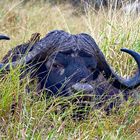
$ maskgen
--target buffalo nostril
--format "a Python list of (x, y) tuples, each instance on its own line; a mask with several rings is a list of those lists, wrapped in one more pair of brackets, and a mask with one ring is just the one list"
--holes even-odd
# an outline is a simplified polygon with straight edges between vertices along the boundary
[(94, 90), (93, 86), (89, 85), (91, 84), (83, 83), (77, 83), (73, 85), (72, 84), (72, 89), (76, 91), (79, 91), (88, 92), (88, 93), (93, 91)]

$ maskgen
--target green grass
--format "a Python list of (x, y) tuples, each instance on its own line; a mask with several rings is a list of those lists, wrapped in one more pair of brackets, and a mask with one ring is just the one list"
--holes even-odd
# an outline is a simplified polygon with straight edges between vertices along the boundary
[[(19, 68), (15, 68), (0, 81), (0, 139), (30, 139), (54, 139), (58, 140), (67, 139), (78, 140), (82, 139), (109, 140), (130, 140), (134, 139), (138, 140), (140, 136), (140, 114), (139, 99), (137, 102), (130, 99), (122, 104), (117, 112), (112, 111), (111, 115), (107, 116), (101, 107), (101, 109), (91, 110), (87, 118), (87, 119), (76, 121), (72, 119), (71, 115), (76, 106), (77, 105), (71, 103), (70, 100), (62, 97), (56, 98), (52, 97), (46, 101), (45, 96), (37, 97), (34, 89), (31, 94), (25, 93), (25, 86), (29, 80), (27, 76), (20, 84), (19, 77)], [(104, 9), (95, 13), (93, 9), (91, 9), (84, 15), (80, 14), (77, 16), (74, 15), (74, 9), (69, 5), (60, 5), (52, 7), (48, 4), (41, 3), (35, 4), (31, 2), (25, 5), (23, 5), (21, 1), (10, 1), (6, 0), (1, 2), (0, 3), (0, 32), (7, 34), (11, 37), (11, 41), (1, 41), (0, 43), (1, 47), (0, 58), (4, 56), (10, 48), (27, 41), (30, 37), (32, 33), (37, 32), (41, 33), (42, 37), (50, 31), (56, 29), (62, 29), (73, 34), (84, 32), (89, 33), (96, 41), (105, 55), (108, 62), (119, 74), (125, 77), (132, 75), (136, 68), (136, 64), (132, 58), (128, 55), (120, 52), (120, 48), (126, 47), (139, 52), (140, 50), (140, 17), (125, 15), (120, 10), (115, 11), (111, 10), (107, 11)], [(17, 103), (14, 115), (11, 112), (11, 105)], [(63, 112), (60, 104), (66, 104), (67, 107)], [(135, 92), (139, 94), (139, 88)]]

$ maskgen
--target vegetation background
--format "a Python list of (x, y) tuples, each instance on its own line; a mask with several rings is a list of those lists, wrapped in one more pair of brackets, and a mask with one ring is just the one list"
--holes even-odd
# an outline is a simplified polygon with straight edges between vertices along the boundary
[[(23, 139), (21, 140), (30, 139), (53, 139), (60, 140), (64, 139), (77, 140), (83, 139), (108, 140), (133, 140), (131, 139), (140, 140), (140, 110), (139, 101), (135, 101), (131, 98), (122, 104), (117, 112), (113, 111), (108, 117), (102, 109), (103, 108), (96, 110), (91, 110), (87, 118), (87, 119), (76, 121), (71, 118), (71, 114), (75, 106), (66, 99), (64, 98), (51, 98), (47, 100), (43, 96), (38, 99), (34, 98), (35, 90), (32, 91), (32, 95), (26, 94), (25, 87), (29, 80), (27, 76), (21, 85), (19, 81), (19, 74), (20, 76), (19, 68), (14, 69), (3, 78), (0, 79), (0, 139)], [(1, 41), (0, 44), (1, 48), (0, 55), (0, 60), (7, 52), (7, 51), (19, 44), (26, 42), (30, 38), (32, 33), (38, 32), (41, 33), (41, 38), (49, 32), (55, 29), (61, 29), (73, 34), (77, 34), (83, 32), (90, 34), (96, 41), (105, 55), (107, 60), (114, 69), (120, 74), (125, 77), (132, 75), (136, 68), (135, 61), (126, 54), (120, 52), (120, 48), (124, 47), (132, 49), (140, 53), (140, 16), (136, 14), (127, 14), (120, 9), (109, 7), (108, 8), (102, 7), (96, 11), (91, 5), (86, 6), (86, 8), (79, 8), (75, 7), (69, 3), (65, 3), (57, 1), (54, 5), (48, 1), (41, 0), (39, 1), (32, 0), (28, 1), (20, 0), (0, 0), (0, 32), (8, 35), (11, 37), (11, 41)], [(56, 110), (60, 110), (59, 107), (63, 103), (69, 104), (69, 106), (65, 111), (56, 113)], [(15, 112), (12, 115), (11, 106), (12, 104), (16, 104)]]

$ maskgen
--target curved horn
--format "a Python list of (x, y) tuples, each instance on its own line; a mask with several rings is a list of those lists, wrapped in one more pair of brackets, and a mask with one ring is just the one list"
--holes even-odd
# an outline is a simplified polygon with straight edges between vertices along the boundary
[(131, 55), (135, 60), (138, 66), (138, 72), (132, 77), (128, 79), (125, 79), (115, 73), (111, 68), (107, 62), (103, 54), (92, 37), (87, 34), (81, 34), (82, 39), (84, 39), (83, 43), (89, 52), (92, 52), (92, 56), (93, 54), (96, 58), (98, 63), (98, 66), (99, 70), (104, 72), (104, 76), (106, 79), (110, 79), (111, 77), (111, 80), (109, 80), (111, 84), (115, 87), (119, 89), (131, 89), (136, 87), (140, 85), (140, 54), (131, 50), (127, 49), (121, 49), (121, 51), (125, 52)]
[(105, 59), (101, 61), (104, 61), (102, 67), (103, 70), (105, 75), (104, 75), (107, 79), (111, 78), (112, 80), (110, 81), (113, 86), (119, 89), (123, 89), (127, 88), (130, 89), (135, 88), (140, 85), (140, 54), (131, 50), (127, 49), (121, 49), (121, 51), (125, 52), (131, 55), (135, 60), (138, 66), (138, 72), (132, 77), (128, 79), (125, 79), (119, 76), (113, 71), (105, 60)]
[(0, 40), (10, 40), (10, 38), (8, 36), (1, 34), (0, 35)]
[[(104, 74), (105, 78), (110, 79), (110, 78), (113, 80), (109, 80), (113, 86), (119, 89), (127, 89), (125, 88), (131, 89), (136, 87), (140, 85), (140, 54), (131, 50), (127, 49), (121, 49), (121, 51), (125, 52), (131, 55), (135, 60), (138, 66), (138, 72), (132, 77), (128, 79), (125, 79), (121, 77), (114, 72), (106, 61), (107, 60), (103, 59), (101, 60), (102, 66), (101, 65), (103, 72), (104, 70)], [(101, 57), (103, 56), (98, 56)]]
[[(49, 33), (43, 38), (39, 41), (34, 44), (33, 44), (32, 48), (33, 47), (32, 51), (28, 52), (27, 55), (26, 55), (19, 60), (11, 63), (10, 65), (10, 63), (6, 64), (3, 65), (5, 70), (10, 70), (10, 66), (14, 68), (15, 67), (18, 65), (28, 64), (30, 62), (36, 58), (45, 58), (47, 61), (47, 59), (50, 55), (51, 54), (56, 51), (57, 47), (58, 49), (61, 43), (60, 41), (63, 36), (63, 34), (66, 32), (59, 30), (55, 30)], [(1, 65), (2, 67), (2, 64)]]

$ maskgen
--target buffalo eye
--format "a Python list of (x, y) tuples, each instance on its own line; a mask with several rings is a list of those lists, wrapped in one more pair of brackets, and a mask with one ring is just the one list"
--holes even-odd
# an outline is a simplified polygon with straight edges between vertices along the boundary
[(65, 71), (64, 66), (61, 64), (57, 63), (53, 63), (52, 66), (52, 70), (53, 70), (61, 75), (63, 75)]
[(52, 66), (53, 69), (63, 69), (63, 65), (58, 63), (53, 63)]

